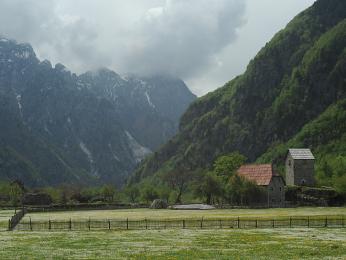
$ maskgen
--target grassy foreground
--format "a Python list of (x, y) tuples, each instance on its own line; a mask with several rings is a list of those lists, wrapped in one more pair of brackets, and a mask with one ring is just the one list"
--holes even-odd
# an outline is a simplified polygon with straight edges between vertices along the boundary
[(30, 216), (33, 221), (63, 220), (67, 220), (71, 218), (73, 220), (100, 219), (124, 219), (129, 218), (130, 220), (145, 219), (143, 218), (152, 219), (199, 219), (203, 217), (206, 219), (209, 218), (221, 218), (223, 219), (235, 217), (252, 217), (259, 218), (263, 217), (274, 218), (278, 218), (286, 216), (295, 216), (334, 215), (346, 215), (346, 207), (330, 208), (332, 207), (302, 207), (300, 208), (284, 208), (262, 209), (229, 209), (207, 210), (162, 210), (140, 209), (114, 210), (67, 211), (59, 212), (50, 212), (30, 213), (25, 216), (24, 220), (28, 220)]
[(346, 259), (346, 229), (276, 229), (248, 230), (180, 230), (164, 230), (101, 232), (0, 232), (0, 259), (124, 259), (128, 258), (143, 259), (155, 259), (159, 258), (172, 259), (295, 259)]

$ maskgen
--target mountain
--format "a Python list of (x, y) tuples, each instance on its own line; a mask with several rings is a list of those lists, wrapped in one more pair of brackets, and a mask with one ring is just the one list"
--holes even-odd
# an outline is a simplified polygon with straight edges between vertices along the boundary
[(140, 143), (152, 150), (156, 149), (166, 141), (175, 135), (178, 129), (179, 119), (188, 106), (196, 97), (189, 90), (182, 80), (166, 75), (160, 75), (149, 77), (139, 77), (134, 75), (122, 77), (114, 72), (107, 69), (101, 69), (95, 72), (88, 72), (80, 76), (79, 85), (85, 87), (94, 93), (97, 97), (106, 99), (113, 103), (116, 108), (117, 116), (124, 127), (132, 133)]
[[(159, 175), (163, 172), (183, 167), (187, 169), (209, 168), (218, 156), (238, 151), (247, 156), (249, 162), (260, 161), (270, 162), (274, 160), (279, 167), (283, 160), (283, 152), (288, 146), (309, 147), (316, 151), (319, 158), (327, 154), (343, 157), (344, 162), (346, 156), (345, 125), (333, 111), (339, 111), (343, 117), (346, 94), (346, 48), (346, 0), (318, 0), (309, 8), (298, 15), (263, 48), (249, 64), (245, 73), (237, 77), (221, 88), (198, 99), (190, 106), (180, 121), (179, 134), (173, 138), (160, 149), (140, 164), (131, 181), (136, 183), (146, 177)], [(332, 133), (326, 132), (329, 127), (320, 127), (319, 122), (327, 117), (335, 128)], [(316, 131), (306, 134), (312, 125)], [(281, 149), (280, 156), (277, 155), (278, 145)]]
[(139, 162), (165, 141), (176, 133), (180, 115), (195, 97), (181, 80), (166, 76), (156, 76), (144, 78), (134, 76), (124, 79), (111, 70), (103, 69), (78, 76), (67, 70), (61, 63), (53, 67), (49, 61), (39, 61), (30, 44), (22, 44), (0, 37), (0, 120), (1, 124), (0, 137), (0, 179), (5, 180), (21, 179), (28, 186), (56, 185), (65, 183), (86, 185), (112, 182), (120, 186)]

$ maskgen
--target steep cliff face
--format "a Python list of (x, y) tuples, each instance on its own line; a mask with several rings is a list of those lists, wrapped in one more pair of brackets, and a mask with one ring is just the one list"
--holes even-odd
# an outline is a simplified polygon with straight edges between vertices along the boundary
[(199, 168), (210, 167), (217, 156), (235, 151), (239, 151), (248, 157), (249, 161), (253, 161), (271, 147), (279, 143), (287, 141), (299, 132), (303, 126), (319, 116), (331, 105), (345, 98), (346, 92), (345, 80), (346, 12), (346, 2), (341, 0), (330, 1), (326, 0), (318, 0), (312, 6), (297, 16), (265, 46), (249, 64), (245, 73), (229, 82), (223, 87), (195, 101), (183, 116), (180, 123), (180, 133), (149, 158), (143, 162), (136, 172), (133, 181), (138, 181), (142, 178), (173, 168), (178, 164), (191, 168)]
[(97, 97), (106, 99), (112, 103), (116, 108), (117, 116), (124, 127), (133, 134), (140, 143), (152, 150), (156, 149), (175, 134), (177, 133), (179, 121), (180, 117), (192, 101), (197, 98), (193, 95), (182, 80), (164, 75), (148, 77), (139, 77), (134, 75), (122, 77), (114, 72), (107, 69), (102, 69), (95, 72), (88, 72), (80, 76), (79, 84), (85, 87), (94, 93)]
[[(162, 81), (151, 78), (147, 81), (134, 77), (130, 80), (122, 78), (112, 71), (103, 70), (78, 76), (70, 72), (61, 63), (52, 67), (49, 61), (39, 61), (30, 45), (17, 43), (11, 40), (0, 38), (0, 119), (1, 123), (0, 140), (0, 178), (8, 180), (21, 179), (26, 185), (55, 185), (63, 183), (92, 184), (111, 182), (118, 185), (122, 184), (137, 164), (154, 149), (176, 133), (178, 119), (182, 112), (195, 97), (181, 80), (165, 77)], [(159, 91), (166, 103), (161, 106), (157, 95)], [(171, 107), (180, 107), (171, 114), (165, 111)], [(176, 89), (177, 93), (172, 98), (171, 87)], [(153, 125), (157, 127), (153, 133), (144, 131), (152, 129)], [(163, 85), (164, 80), (169, 83)], [(145, 119), (138, 123), (141, 118)]]

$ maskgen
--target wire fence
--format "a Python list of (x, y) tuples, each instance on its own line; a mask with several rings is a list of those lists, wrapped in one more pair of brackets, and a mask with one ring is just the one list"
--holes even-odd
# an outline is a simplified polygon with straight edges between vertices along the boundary
[(9, 219), (8, 224), (8, 230), (13, 230), (18, 224), (27, 212), (27, 209), (26, 208), (22, 208), (22, 209), (16, 212), (15, 215), (14, 215)]
[(320, 228), (324, 227), (333, 228), (345, 228), (345, 216), (332, 217), (326, 216), (312, 217), (306, 216), (308, 217), (291, 217), (276, 219), (265, 219), (261, 218), (255, 219), (244, 218), (222, 219), (169, 219), (163, 220), (151, 219), (133, 220), (125, 219), (121, 220), (117, 219), (101, 220), (72, 220), (72, 219), (64, 221), (51, 220), (43, 221), (32, 221), (31, 218), (27, 221), (22, 221), (16, 226), (16, 230), (29, 231), (48, 231), (71, 230), (77, 231), (88, 230), (146, 230), (169, 229), (222, 229), (279, 228), (294, 228), (298, 227), (303, 228)]

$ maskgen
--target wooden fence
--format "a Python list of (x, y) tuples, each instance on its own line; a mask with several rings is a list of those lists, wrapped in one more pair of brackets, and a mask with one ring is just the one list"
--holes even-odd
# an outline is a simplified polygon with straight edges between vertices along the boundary
[(265, 219), (261, 218), (255, 219), (244, 218), (224, 219), (175, 219), (157, 220), (151, 219), (133, 220), (125, 219), (121, 220), (117, 219), (101, 220), (73, 220), (59, 221), (55, 220), (41, 221), (31, 221), (31, 217), (28, 221), (23, 221), (18, 224), (16, 228), (18, 230), (29, 231), (38, 231), (79, 230), (144, 230), (149, 229), (153, 230), (160, 229), (230, 229), (259, 228), (293, 228), (297, 227), (306, 228), (317, 228), (328, 227), (341, 228), (345, 227), (345, 216), (332, 217), (326, 216), (312, 217), (292, 217), (276, 219)]
[(22, 208), (22, 209), (16, 212), (14, 216), (12, 216), (9, 220), (8, 226), (8, 230), (10, 230), (10, 231), (14, 229), (22, 219), (27, 212), (27, 209), (26, 208)]

